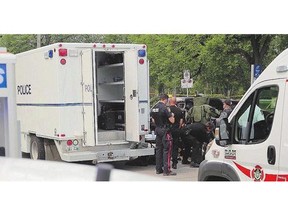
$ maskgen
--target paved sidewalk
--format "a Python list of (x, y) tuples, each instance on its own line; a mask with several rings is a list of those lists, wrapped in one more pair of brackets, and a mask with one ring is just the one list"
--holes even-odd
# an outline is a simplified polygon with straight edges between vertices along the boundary
[(181, 164), (181, 161), (180, 161), (177, 166), (178, 166), (176, 170), (174, 169), (171, 170), (177, 173), (177, 175), (175, 176), (164, 176), (161, 174), (157, 175), (155, 169), (155, 165), (141, 166), (131, 165), (127, 165), (123, 164), (119, 166), (119, 165), (114, 168), (126, 170), (143, 174), (156, 177), (160, 176), (159, 177), (174, 181), (197, 181), (198, 175), (198, 168), (191, 168), (189, 164), (185, 165)]

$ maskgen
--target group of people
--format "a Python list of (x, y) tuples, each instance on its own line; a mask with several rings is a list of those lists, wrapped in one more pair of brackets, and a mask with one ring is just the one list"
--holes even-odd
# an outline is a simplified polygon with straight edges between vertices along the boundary
[[(231, 101), (228, 99), (224, 101), (222, 113), (215, 108), (208, 105), (207, 101), (205, 102), (202, 97), (201, 99), (203, 103), (197, 103), (197, 97), (195, 100), (193, 107), (189, 109), (187, 113), (185, 113), (176, 105), (176, 97), (169, 98), (167, 94), (161, 94), (159, 102), (151, 109), (151, 113), (152, 120), (155, 125), (156, 145), (156, 174), (163, 174), (165, 176), (171, 176), (177, 174), (170, 169), (177, 169), (177, 165), (179, 157), (179, 149), (181, 149), (182, 159), (182, 164), (190, 164), (191, 167), (199, 167), (199, 165), (204, 158), (203, 149), (214, 137), (215, 124), (219, 124), (220, 120), (229, 116), (232, 111), (231, 106)], [(212, 123), (211, 118), (214, 118), (214, 123)]]

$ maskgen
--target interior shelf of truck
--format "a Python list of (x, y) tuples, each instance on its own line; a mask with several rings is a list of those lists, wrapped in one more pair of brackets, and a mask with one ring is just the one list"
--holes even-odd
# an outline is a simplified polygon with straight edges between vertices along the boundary
[(116, 63), (112, 64), (102, 65), (98, 67), (99, 69), (104, 68), (108, 68), (111, 67), (109, 68), (114, 67), (120, 67), (124, 65), (124, 63)]
[(120, 81), (116, 82), (109, 82), (99, 83), (99, 85), (124, 85), (124, 81)]
[(124, 100), (99, 100), (100, 103), (124, 103)]

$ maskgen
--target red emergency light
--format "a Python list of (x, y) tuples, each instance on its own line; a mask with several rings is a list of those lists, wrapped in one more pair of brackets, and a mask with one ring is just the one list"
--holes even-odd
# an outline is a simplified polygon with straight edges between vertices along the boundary
[(67, 49), (65, 49), (61, 48), (60, 50), (59, 48), (59, 56), (67, 56), (68, 53)]

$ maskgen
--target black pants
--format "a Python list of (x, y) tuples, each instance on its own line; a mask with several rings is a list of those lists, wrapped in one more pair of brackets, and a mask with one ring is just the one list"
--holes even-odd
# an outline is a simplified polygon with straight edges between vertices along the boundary
[(177, 157), (178, 159), (178, 152), (180, 145), (180, 129), (176, 128), (178, 129), (173, 129), (171, 130), (171, 134), (173, 139), (172, 154), (172, 162), (173, 164), (177, 164), (178, 162)]
[(199, 141), (194, 137), (190, 135), (189, 135), (185, 137), (183, 141), (184, 143), (184, 148), (183, 161), (187, 161), (190, 156), (191, 158), (191, 162), (199, 163), (199, 164), (201, 163), (203, 159), (202, 152), (202, 145), (204, 144)]
[(160, 172), (163, 170), (164, 173), (169, 173), (171, 168), (171, 164), (170, 163), (171, 159), (172, 147), (172, 138), (171, 134), (168, 130), (164, 128), (156, 127), (155, 131), (156, 137), (156, 171)]

